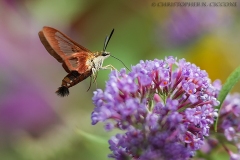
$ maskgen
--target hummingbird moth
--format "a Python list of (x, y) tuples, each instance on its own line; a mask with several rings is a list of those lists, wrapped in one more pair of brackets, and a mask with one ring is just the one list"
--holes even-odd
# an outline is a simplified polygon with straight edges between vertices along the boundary
[[(46, 49), (58, 62), (62, 63), (63, 67), (68, 74), (63, 78), (61, 86), (56, 92), (58, 95), (63, 97), (69, 95), (69, 88), (77, 84), (90, 76), (93, 76), (96, 81), (97, 71), (101, 69), (114, 69), (113, 65), (102, 66), (104, 60), (110, 56), (110, 53), (105, 51), (109, 42), (114, 31), (114, 28), (111, 32), (110, 35), (106, 37), (104, 44), (103, 51), (97, 52), (92, 52), (84, 47), (80, 45), (61, 32), (53, 28), (45, 26), (38, 34), (40, 39), (42, 43)], [(91, 86), (91, 81), (90, 84), (88, 91)]]

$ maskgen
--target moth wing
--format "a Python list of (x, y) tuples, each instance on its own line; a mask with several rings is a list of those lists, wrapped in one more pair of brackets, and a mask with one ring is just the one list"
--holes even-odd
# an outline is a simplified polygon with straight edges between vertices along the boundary
[(42, 31), (39, 32), (39, 37), (46, 49), (58, 62), (63, 63), (62, 65), (65, 70), (65, 71), (69, 73), (70, 71), (75, 70), (79, 71), (81, 73), (85, 71), (88, 67), (87, 64), (87, 60), (93, 57), (93, 53), (91, 51), (80, 45), (61, 32), (53, 28), (49, 27), (43, 27)]

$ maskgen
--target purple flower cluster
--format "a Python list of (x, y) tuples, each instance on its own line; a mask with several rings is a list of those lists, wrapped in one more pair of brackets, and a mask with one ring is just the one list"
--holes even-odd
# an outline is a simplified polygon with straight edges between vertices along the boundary
[(220, 116), (220, 121), (219, 125), (220, 129), (219, 130), (223, 132), (225, 136), (228, 141), (232, 142), (233, 145), (237, 147), (238, 153), (234, 153), (228, 149), (224, 146), (230, 155), (231, 159), (234, 160), (240, 159), (240, 134), (239, 136), (240, 128), (240, 94), (236, 93), (234, 94), (229, 94), (224, 101), (224, 102), (221, 109)]
[(199, 149), (203, 144), (204, 136), (208, 136), (210, 127), (213, 123), (214, 119), (217, 115), (217, 110), (213, 108), (219, 104), (216, 98), (218, 91), (210, 82), (207, 73), (195, 65), (187, 62), (183, 59), (178, 60), (173, 57), (169, 57), (164, 60), (145, 61), (141, 61), (136, 66), (132, 66), (132, 71), (128, 73), (123, 69), (119, 72), (113, 70), (103, 92), (100, 88), (94, 92), (93, 101), (95, 108), (92, 114), (92, 124), (94, 125), (99, 122), (106, 122), (105, 129), (109, 131), (115, 128), (125, 131), (113, 137), (109, 140), (110, 148), (112, 152), (109, 157), (120, 160), (131, 159), (154, 160), (154, 159), (183, 160), (188, 159), (193, 156), (195, 151)]

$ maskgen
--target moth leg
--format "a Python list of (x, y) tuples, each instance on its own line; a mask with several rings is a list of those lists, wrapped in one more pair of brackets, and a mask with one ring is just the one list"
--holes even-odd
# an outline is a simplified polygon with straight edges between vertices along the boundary
[(89, 87), (87, 91), (89, 91), (90, 87), (91, 89), (92, 80), (92, 76), (89, 77), (91, 77), (90, 82), (90, 83)]
[(96, 83), (97, 75), (98, 77), (98, 72), (95, 73), (97, 74), (95, 74), (93, 83)]
[(92, 72), (93, 78), (96, 74), (97, 70), (94, 68), (92, 68)]
[(105, 69), (110, 69), (111, 71), (114, 70), (118, 70), (111, 65), (107, 65), (102, 67), (99, 69), (107, 70)]
[(96, 89), (97, 87), (97, 82), (95, 78)]
[(93, 79), (93, 83), (95, 83), (97, 78), (98, 71), (94, 68), (92, 68), (92, 73)]

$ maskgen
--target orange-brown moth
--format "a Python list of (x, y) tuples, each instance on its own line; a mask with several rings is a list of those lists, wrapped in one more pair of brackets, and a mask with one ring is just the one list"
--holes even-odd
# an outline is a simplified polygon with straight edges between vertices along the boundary
[[(103, 51), (97, 52), (92, 52), (84, 47), (80, 45), (61, 32), (53, 28), (45, 26), (38, 34), (40, 39), (42, 43), (46, 49), (58, 62), (62, 63), (63, 67), (68, 74), (64, 78), (61, 85), (56, 92), (58, 95), (63, 97), (69, 95), (69, 88), (77, 84), (85, 79), (90, 76), (93, 76), (96, 81), (97, 71), (100, 69), (114, 69), (113, 65), (102, 66), (104, 60), (110, 56), (110, 52), (106, 52), (106, 48), (111, 37), (114, 31), (114, 28), (108, 37), (106, 37), (104, 44)], [(91, 87), (91, 81), (90, 84)]]

